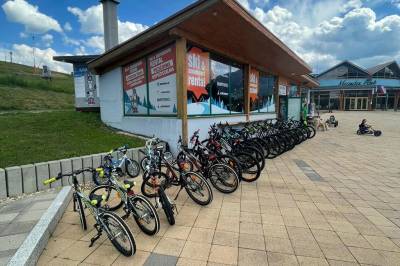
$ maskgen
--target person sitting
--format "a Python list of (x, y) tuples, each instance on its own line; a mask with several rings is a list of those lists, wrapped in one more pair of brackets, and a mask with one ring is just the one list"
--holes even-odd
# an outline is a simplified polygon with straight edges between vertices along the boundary
[(371, 126), (367, 124), (367, 120), (365, 119), (364, 118), (359, 126), (359, 129), (362, 134), (368, 133)]

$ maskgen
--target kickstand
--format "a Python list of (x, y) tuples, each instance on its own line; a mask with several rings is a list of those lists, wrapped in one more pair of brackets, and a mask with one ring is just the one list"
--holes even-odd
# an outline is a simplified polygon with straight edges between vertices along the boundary
[(94, 245), (95, 241), (96, 241), (101, 237), (102, 233), (100, 229), (98, 228), (98, 224), (95, 224), (94, 226), (98, 233), (97, 234), (97, 235), (92, 238), (91, 238), (89, 247), (92, 247)]
[(129, 217), (130, 213), (129, 211), (125, 210), (126, 213), (124, 213), (126, 214), (120, 217), (124, 220), (125, 220)]

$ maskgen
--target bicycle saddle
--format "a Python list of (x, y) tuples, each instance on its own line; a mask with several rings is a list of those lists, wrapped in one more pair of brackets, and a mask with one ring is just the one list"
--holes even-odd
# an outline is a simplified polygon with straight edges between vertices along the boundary
[(134, 183), (136, 182), (133, 181), (125, 180), (122, 182), (126, 185), (129, 185), (129, 188), (127, 189), (131, 189), (135, 184)]
[(101, 206), (101, 201), (102, 203), (103, 199), (102, 195), (99, 195), (93, 194), (91, 195), (90, 196), (91, 204), (98, 208), (99, 207)]

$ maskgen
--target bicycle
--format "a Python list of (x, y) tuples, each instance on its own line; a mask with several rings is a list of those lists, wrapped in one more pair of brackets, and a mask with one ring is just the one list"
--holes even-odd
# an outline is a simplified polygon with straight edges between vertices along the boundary
[(81, 191), (77, 177), (77, 175), (86, 172), (93, 172), (94, 168), (84, 168), (86, 169), (77, 170), (67, 174), (60, 173), (55, 177), (42, 181), (46, 185), (52, 183), (64, 177), (72, 177), (73, 182), (72, 186), (73, 190), (73, 210), (78, 211), (81, 225), (83, 230), (87, 230), (86, 217), (84, 211), (85, 206), (93, 216), (96, 222), (94, 226), (97, 231), (97, 235), (92, 238), (91, 239), (89, 247), (92, 247), (95, 242), (99, 239), (104, 230), (108, 238), (116, 249), (125, 256), (131, 256), (135, 254), (136, 250), (136, 246), (134, 238), (129, 228), (123, 220), (117, 215), (101, 207), (101, 203), (105, 197), (100, 195), (92, 195), (92, 199)]
[[(132, 190), (136, 182), (125, 180), (121, 182), (117, 179), (117, 175), (114, 171), (108, 178), (108, 182), (109, 183), (97, 186), (89, 193), (89, 198), (93, 195), (105, 195), (105, 198), (103, 202), (102, 207), (108, 210), (113, 211), (118, 210), (123, 204), (123, 209), (126, 214), (120, 218), (126, 219), (131, 214), (137, 224), (142, 231), (148, 235), (154, 235), (159, 232), (160, 224), (159, 217), (154, 207), (149, 200), (142, 196), (137, 194)], [(98, 167), (95, 172), (98, 172), (100, 177), (104, 176), (104, 169)]]
[[(103, 168), (105, 173), (103, 177), (99, 176), (98, 172), (95, 172), (92, 176), (93, 182), (97, 185), (105, 184), (108, 182), (108, 178), (111, 174), (111, 172), (115, 170), (120, 176), (124, 176), (123, 165), (125, 168), (125, 173), (127, 173), (129, 177), (133, 178), (138, 176), (140, 172), (139, 162), (129, 158), (127, 155), (128, 146), (124, 144), (124, 146), (114, 149), (110, 151), (104, 156), (103, 161), (99, 168)], [(116, 152), (123, 155), (120, 159), (115, 159), (112, 155), (113, 152)]]

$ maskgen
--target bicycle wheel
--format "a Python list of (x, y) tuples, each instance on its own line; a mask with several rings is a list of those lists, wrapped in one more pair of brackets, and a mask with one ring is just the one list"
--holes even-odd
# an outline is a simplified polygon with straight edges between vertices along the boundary
[(187, 172), (184, 176), (186, 184), (185, 189), (188, 194), (193, 201), (200, 205), (207, 205), (212, 202), (213, 196), (211, 188), (205, 179), (200, 174), (193, 172)]
[(161, 185), (158, 190), (158, 193), (161, 204), (168, 221), (170, 225), (174, 225), (175, 223), (174, 213), (172, 207), (172, 205), (165, 192)]
[(140, 167), (138, 162), (130, 159), (125, 161), (125, 170), (129, 177), (133, 178), (138, 176), (140, 172)]
[(119, 193), (115, 187), (111, 185), (101, 185), (94, 188), (93, 188), (89, 194), (89, 198), (92, 199), (93, 195), (97, 195), (101, 196), (105, 195), (106, 196), (104, 200), (100, 203), (100, 206), (105, 209), (110, 211), (114, 211), (120, 208), (123, 204), (123, 202)]
[(86, 219), (84, 211), (83, 206), (81, 199), (78, 194), (74, 193), (73, 200), (74, 198), (74, 206), (79, 215), (81, 225), (83, 230), (87, 230), (87, 226)]
[[(104, 173), (102, 177), (101, 177), (99, 172), (97, 171), (93, 171), (92, 174), (92, 178), (93, 182), (97, 185), (100, 185), (107, 184), (109, 180), (108, 175), (109, 177), (109, 171), (108, 169), (104, 169)], [(98, 166), (101, 167), (102, 169), (102, 166)]]
[(311, 126), (307, 126), (307, 130), (308, 132), (307, 136), (309, 140), (310, 139), (314, 137), (316, 133), (316, 132), (315, 128)]
[(244, 152), (237, 152), (235, 155), (238, 160), (239, 160), (242, 171), (242, 180), (248, 182), (252, 182), (258, 179), (261, 173), (261, 168), (257, 161), (251, 154)]
[(103, 223), (100, 225), (106, 228), (104, 228), (107, 235), (111, 242), (118, 251), (123, 255), (128, 257), (134, 255), (136, 251), (136, 247), (134, 238), (129, 228), (123, 220), (117, 215), (111, 212), (106, 211), (101, 214), (101, 219)]
[(160, 221), (157, 213), (153, 205), (143, 196), (137, 195), (129, 198), (129, 203), (133, 213), (133, 217), (137, 224), (143, 232), (148, 235), (152, 235), (156, 234), (159, 230), (160, 226)]
[(146, 167), (150, 159), (149, 156), (146, 156), (142, 158), (140, 162), (140, 166), (143, 172), (144, 171), (146, 170)]
[(212, 184), (215, 188), (221, 192), (226, 193), (231, 193), (235, 191), (238, 187), (239, 185), (239, 178), (237, 174), (234, 169), (225, 164), (218, 163), (210, 166), (207, 173), (207, 176), (210, 180)]
[(153, 173), (144, 175), (144, 179), (141, 186), (141, 191), (144, 196), (151, 198), (157, 196), (157, 193), (158, 189), (163, 181), (168, 180), (168, 176), (165, 173), (161, 172), (155, 172)]

